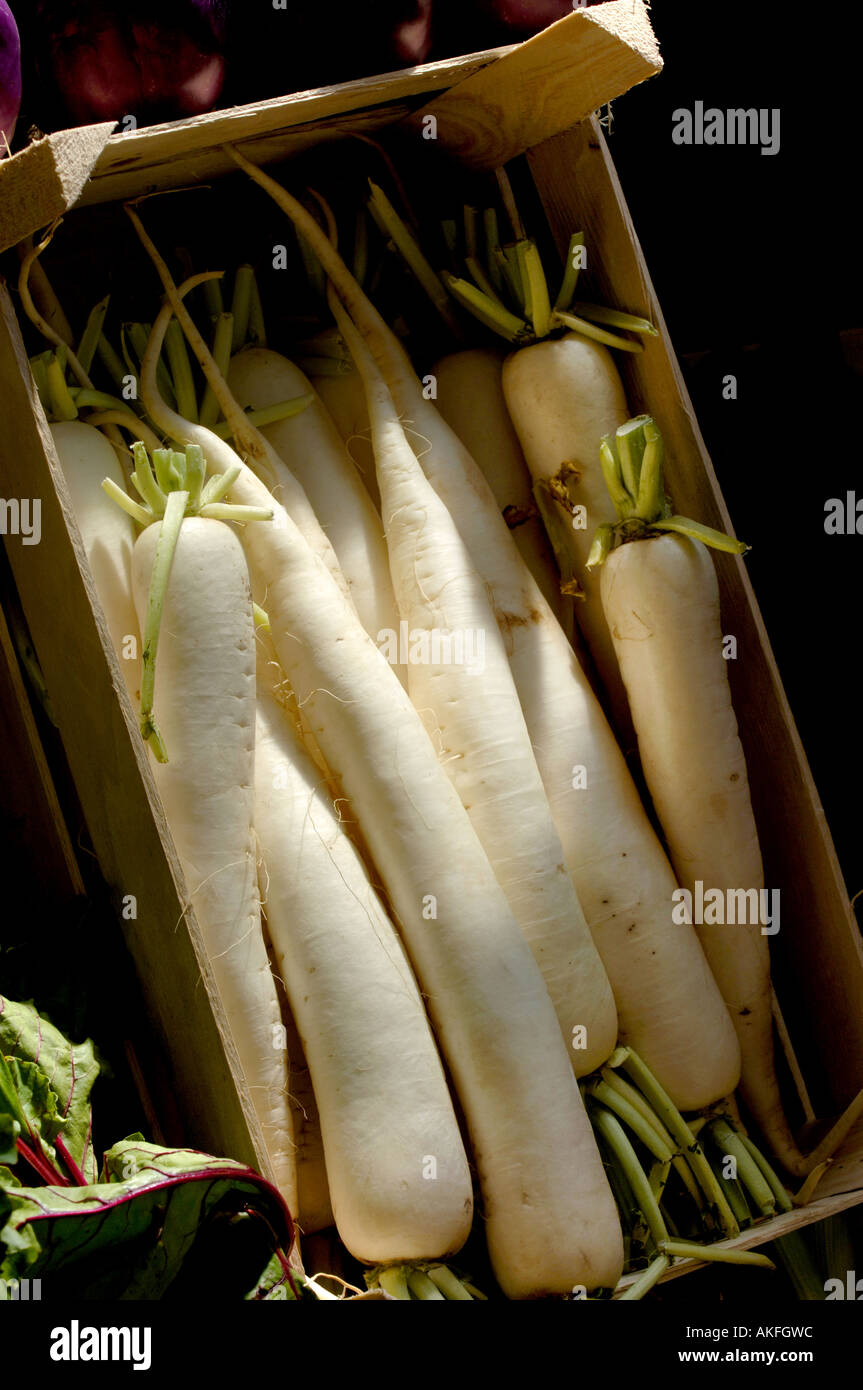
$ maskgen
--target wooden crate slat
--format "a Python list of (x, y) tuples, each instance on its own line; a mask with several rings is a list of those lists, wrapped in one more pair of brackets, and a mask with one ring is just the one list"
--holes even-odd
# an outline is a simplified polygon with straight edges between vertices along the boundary
[(416, 128), (429, 113), (437, 119), (437, 140), (469, 167), (486, 170), (503, 164), (529, 148), (565, 130), (660, 70), (663, 65), (643, 0), (611, 0), (593, 8), (579, 8), (520, 45), (494, 66), (483, 68), (409, 119)]

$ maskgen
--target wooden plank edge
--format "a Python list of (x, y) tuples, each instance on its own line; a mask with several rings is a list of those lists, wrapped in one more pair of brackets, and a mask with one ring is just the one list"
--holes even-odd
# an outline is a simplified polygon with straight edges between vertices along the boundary
[[(750, 1250), (859, 1205), (863, 1202), (863, 1187), (850, 1192), (817, 1200), (793, 1211), (770, 1218), (743, 1232), (737, 1237), (713, 1243), (711, 1249), (734, 1250)], [(686, 1259), (674, 1261), (661, 1277), (659, 1284), (711, 1266), (714, 1262), (708, 1260)], [(635, 1282), (640, 1274), (624, 1275), (616, 1287), (615, 1295), (622, 1293)]]
[(75, 896), (85, 896), (85, 888), (77, 858), (62, 811), (54, 782), (21, 672), (4, 611), (0, 607), (0, 651), (7, 668), (9, 679), (45, 805), (53, 825), (56, 842), (68, 875), (70, 889)]
[(471, 169), (493, 169), (585, 119), (590, 113), (662, 70), (662, 60), (644, 0), (609, 0), (593, 8), (580, 7), (520, 45), (496, 63), (459, 83), (404, 123), (415, 130), (431, 115), (436, 119), (436, 140)]
[(91, 172), (92, 187), (87, 190), (86, 202), (107, 200), (100, 192), (101, 181), (134, 169), (147, 169), (175, 159), (219, 149), (220, 145), (254, 139), (275, 138), (300, 126), (374, 109), (441, 92), (512, 51), (513, 44), (393, 72), (356, 79), (340, 84), (310, 89), (256, 103), (219, 110), (110, 136)]
[(114, 127), (115, 122), (105, 122), (44, 136), (8, 159), (0, 161), (0, 252), (4, 251), (63, 214), (76, 202)]

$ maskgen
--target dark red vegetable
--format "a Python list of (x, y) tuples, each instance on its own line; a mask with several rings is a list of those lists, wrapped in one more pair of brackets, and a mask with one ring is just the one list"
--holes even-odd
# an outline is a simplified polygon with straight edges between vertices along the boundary
[(54, 84), (68, 124), (80, 124), (132, 116), (138, 125), (210, 111), (217, 102), (224, 82), (228, 0), (37, 0), (34, 36), (40, 75)]
[(6, 152), (7, 146), (11, 144), (20, 107), (22, 91), (20, 47), (18, 28), (6, 0), (0, 0), (0, 156)]

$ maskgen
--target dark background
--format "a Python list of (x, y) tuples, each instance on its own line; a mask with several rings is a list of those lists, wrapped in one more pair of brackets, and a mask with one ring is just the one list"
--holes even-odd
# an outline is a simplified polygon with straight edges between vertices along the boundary
[[(850, 70), (860, 49), (861, 22), (855, 6), (843, 6), (822, 21), (817, 7), (693, 4), (654, 0), (650, 13), (665, 64), (663, 71), (613, 104), (609, 144), (670, 332), (737, 534), (753, 545), (747, 563), (786, 689), (839, 852), (850, 894), (862, 888), (857, 797), (863, 761), (856, 729), (859, 706), (859, 622), (863, 537), (826, 535), (824, 502), (856, 487), (863, 498), (860, 445), (853, 425), (863, 403), (863, 354), (858, 342), (863, 320), (859, 225), (859, 88)], [(751, 147), (674, 145), (671, 113), (698, 100), (708, 106), (781, 108), (781, 150), (770, 157)], [(737, 375), (738, 400), (722, 400), (722, 377)]]

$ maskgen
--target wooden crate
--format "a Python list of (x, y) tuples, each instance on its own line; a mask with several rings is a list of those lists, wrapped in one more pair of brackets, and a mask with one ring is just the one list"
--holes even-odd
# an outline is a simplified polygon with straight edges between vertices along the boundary
[[(489, 168), (523, 153), (561, 250), (576, 226), (586, 231), (596, 289), (610, 301), (651, 316), (663, 332), (624, 367), (632, 410), (651, 407), (667, 440), (669, 486), (680, 510), (730, 530), (717, 479), (707, 456), (598, 122), (591, 112), (658, 69), (659, 59), (641, 5), (618, 0), (571, 16), (520, 48), (308, 94), (107, 140), (76, 197), (76, 208), (235, 173), (220, 146), (232, 140), (255, 162), (272, 163), (323, 139), (398, 122), (419, 127), (426, 115), (436, 116), (438, 140), (474, 168)], [(244, 1089), (230, 1028), (215, 991), (198, 924), (186, 906), (186, 890), (125, 687), (109, 638), (9, 298), (0, 295), (0, 393), (5, 426), (0, 444), (0, 496), (42, 498), (42, 545), (7, 542), (16, 582), (45, 675), (93, 843), (118, 906), (118, 917), (136, 965), (156, 1035), (171, 1055), (190, 1134), (198, 1146), (251, 1162), (272, 1176), (258, 1125)], [(805, 1077), (825, 1078), (816, 1094), (819, 1109), (839, 1108), (863, 1085), (863, 956), (829, 833), (743, 563), (723, 556), (719, 564), (725, 629), (735, 633), (748, 658), (733, 665), (734, 695), (749, 764), (769, 883), (783, 888), (783, 927), (775, 947), (801, 984), (807, 1014), (788, 1020)], [(863, 1126), (823, 1181), (818, 1200), (804, 1211), (764, 1223), (740, 1239), (749, 1246), (863, 1200)], [(135, 920), (124, 919), (118, 905), (131, 894), (138, 904)]]

